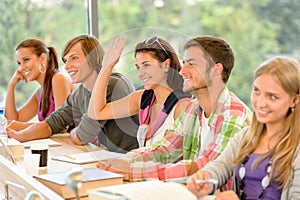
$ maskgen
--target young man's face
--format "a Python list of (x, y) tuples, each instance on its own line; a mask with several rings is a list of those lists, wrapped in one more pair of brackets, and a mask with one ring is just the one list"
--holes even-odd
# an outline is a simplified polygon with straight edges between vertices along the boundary
[(203, 52), (201, 48), (196, 46), (192, 46), (185, 50), (185, 52), (182, 69), (181, 68), (180, 74), (183, 78), (184, 79), (183, 90), (185, 92), (194, 92), (198, 90), (207, 89), (211, 84), (212, 78), (211, 80), (211, 75), (210, 71), (211, 68), (208, 63), (203, 54)]
[(89, 76), (93, 73), (93, 69), (88, 65), (86, 58), (83, 51), (82, 52), (82, 47), (80, 41), (73, 46), (67, 54), (63, 57), (65, 64), (65, 68), (71, 77), (73, 84), (79, 83), (83, 83), (88, 82)]

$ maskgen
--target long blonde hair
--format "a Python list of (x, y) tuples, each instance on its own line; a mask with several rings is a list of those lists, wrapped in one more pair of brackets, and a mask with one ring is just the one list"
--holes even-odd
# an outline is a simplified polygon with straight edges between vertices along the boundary
[[(268, 157), (272, 156), (273, 163), (272, 164), (271, 178), (282, 188), (286, 188), (289, 184), (291, 180), (290, 171), (291, 173), (294, 156), (300, 141), (300, 128), (299, 123), (300, 115), (299, 111), (300, 104), (298, 103), (295, 107), (288, 110), (286, 116), (285, 125), (282, 130), (278, 130), (279, 134), (279, 138), (277, 144), (267, 153), (255, 162), (254, 168), (257, 167), (258, 163)], [(300, 66), (298, 62), (290, 58), (284, 57), (276, 57), (269, 60), (262, 64), (256, 71), (254, 78), (255, 79), (263, 74), (270, 74), (284, 90), (286, 92), (293, 97), (299, 95), (300, 83)], [(241, 144), (240, 150), (235, 161), (236, 165), (241, 162), (245, 156), (251, 154), (256, 149), (265, 129), (266, 129), (265, 124), (258, 122), (254, 112), (251, 125)]]

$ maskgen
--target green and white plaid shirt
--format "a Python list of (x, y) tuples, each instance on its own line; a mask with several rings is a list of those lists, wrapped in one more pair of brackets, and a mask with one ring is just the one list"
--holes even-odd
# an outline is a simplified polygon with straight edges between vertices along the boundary
[(218, 99), (217, 103), (213, 111), (208, 118), (208, 125), (211, 133), (213, 133), (213, 139), (211, 143), (207, 145), (207, 148), (202, 150), (202, 154), (198, 156), (201, 130), (201, 121), (202, 111), (198, 103), (197, 99), (195, 99), (188, 105), (186, 109), (178, 118), (174, 124), (174, 128), (166, 131), (165, 137), (159, 142), (149, 147), (139, 148), (128, 153), (124, 159), (129, 160), (131, 163), (130, 179), (133, 181), (142, 180), (149, 178), (153, 178), (163, 180), (188, 176), (187, 167), (186, 165), (195, 162), (200, 169), (205, 166), (208, 162), (217, 158), (222, 153), (230, 139), (243, 128), (249, 125), (252, 115), (250, 109), (232, 93), (225, 87)]

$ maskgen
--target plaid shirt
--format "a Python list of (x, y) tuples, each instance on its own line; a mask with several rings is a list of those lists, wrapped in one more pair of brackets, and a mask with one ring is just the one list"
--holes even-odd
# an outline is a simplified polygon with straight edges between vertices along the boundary
[(188, 176), (187, 165), (191, 165), (191, 163), (196, 163), (198, 168), (200, 169), (206, 165), (209, 161), (216, 159), (225, 148), (228, 142), (233, 136), (250, 123), (252, 114), (249, 108), (243, 103), (232, 93), (226, 88), (225, 88), (219, 97), (216, 105), (213, 111), (208, 118), (208, 125), (211, 133), (213, 133), (213, 141), (203, 150), (201, 155), (198, 155), (201, 129), (201, 121), (202, 111), (198, 103), (197, 99), (193, 100), (186, 108), (185, 112), (182, 113), (174, 123), (174, 128), (166, 131), (165, 137), (159, 142), (151, 146), (137, 149), (127, 153), (123, 159), (127, 160), (131, 162), (130, 180), (135, 181), (147, 179), (151, 178), (163, 180)]

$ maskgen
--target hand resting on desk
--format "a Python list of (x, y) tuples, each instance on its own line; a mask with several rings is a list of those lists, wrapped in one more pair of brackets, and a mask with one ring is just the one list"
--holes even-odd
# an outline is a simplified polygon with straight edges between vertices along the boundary
[(70, 133), (70, 137), (73, 143), (77, 145), (81, 145), (81, 146), (85, 144), (77, 137), (77, 136), (76, 132), (77, 128), (73, 128), (75, 129), (72, 129)]
[(119, 159), (110, 159), (112, 160), (102, 161), (98, 161), (97, 166), (99, 168), (103, 170), (105, 170), (120, 174), (124, 175), (124, 180), (129, 180), (130, 163), (127, 161)]
[(16, 131), (12, 129), (7, 129), (7, 133), (9, 138), (13, 138), (17, 140), (22, 142), (21, 135), (20, 133), (19, 135), (19, 131)]

